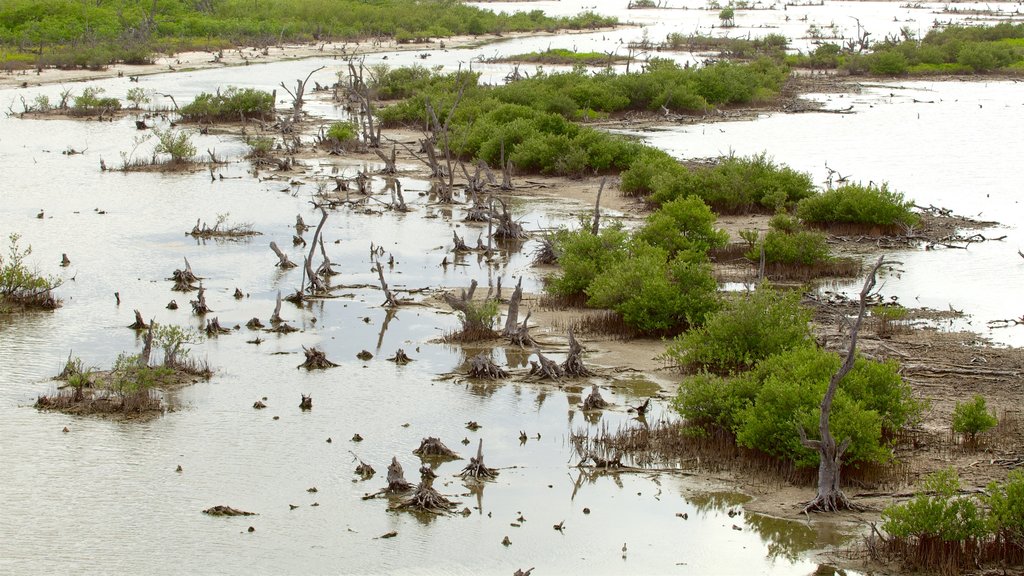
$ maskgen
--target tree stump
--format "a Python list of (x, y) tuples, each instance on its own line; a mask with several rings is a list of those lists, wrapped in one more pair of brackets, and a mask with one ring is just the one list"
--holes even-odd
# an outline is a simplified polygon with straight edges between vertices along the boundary
[(175, 300), (172, 299), (166, 306), (166, 309), (172, 310), (176, 310), (178, 309), (178, 305)]
[(194, 284), (200, 280), (193, 273), (187, 258), (184, 258), (185, 269), (176, 269), (172, 274), (172, 279), (174, 282), (173, 291), (188, 292), (198, 289)]
[(243, 299), (244, 295), (240, 289), (236, 287), (233, 296), (236, 299)]
[(248, 516), (255, 515), (255, 513), (244, 511), (223, 505), (219, 505), (203, 510), (203, 513), (212, 516)]
[(595, 384), (592, 388), (591, 392), (584, 401), (582, 410), (586, 411), (603, 409), (607, 407), (608, 403), (603, 399), (597, 386)]
[(190, 303), (193, 309), (193, 313), (200, 316), (212, 311), (207, 305), (205, 299), (205, 288), (200, 284), (198, 294), (196, 300), (191, 300)]
[(419, 469), (419, 472), (421, 476), (421, 480), (432, 480), (438, 477), (436, 473), (435, 473), (433, 469), (426, 465), (422, 465)]
[(461, 459), (459, 456), (442, 443), (440, 439), (435, 437), (429, 437), (421, 440), (421, 444), (419, 448), (415, 449), (413, 453), (422, 458), (442, 459), (446, 460)]
[(145, 323), (144, 319), (143, 319), (139, 310), (135, 308), (134, 313), (135, 317), (135, 321), (130, 325), (128, 327), (135, 330), (144, 330), (149, 328), (149, 325)]
[(517, 345), (523, 349), (536, 347), (537, 343), (528, 332), (528, 322), (532, 311), (527, 313), (527, 315), (522, 322), (509, 337), (510, 343)]
[(300, 406), (299, 404), (300, 409), (304, 411), (312, 409), (312, 404), (311, 395), (302, 394), (301, 397)]
[(418, 510), (440, 515), (449, 513), (456, 507), (457, 503), (453, 502), (442, 495), (433, 488), (431, 479), (425, 479), (417, 486), (413, 495), (396, 506), (395, 509), (409, 509)]
[(329, 361), (323, 351), (316, 347), (307, 348), (303, 345), (303, 349), (305, 356), (305, 361), (297, 367), (309, 370), (320, 369), (325, 369), (338, 366), (338, 364)]
[(254, 317), (247, 322), (246, 325), (247, 328), (255, 330), (256, 329), (261, 329), (265, 327), (258, 318)]
[(464, 238), (458, 236), (458, 235), (454, 230), (453, 232), (453, 240), (454, 246), (453, 251), (457, 253), (462, 252), (468, 252), (472, 250), (465, 244)]
[(398, 349), (393, 357), (386, 359), (399, 365), (403, 365), (407, 364), (413, 360), (407, 356), (403, 349)]
[(360, 476), (363, 480), (367, 480), (371, 478), (375, 475), (375, 471), (372, 466), (360, 460), (359, 465), (355, 468), (355, 473)]
[(493, 362), (489, 355), (483, 352), (470, 359), (470, 364), (469, 377), (494, 380), (508, 378), (508, 373)]
[(397, 307), (398, 303), (393, 294), (390, 290), (383, 276), (382, 266), (379, 261), (375, 264), (382, 290), (385, 295), (385, 302), (382, 304), (390, 308)]
[(502, 214), (498, 216), (499, 220), (493, 237), (505, 239), (526, 239), (528, 235), (520, 224), (513, 219), (504, 200), (498, 199), (502, 207)]
[(629, 407), (628, 411), (632, 411), (636, 412), (638, 416), (642, 416), (646, 415), (647, 411), (649, 410), (651, 399), (647, 398), (645, 402), (635, 407)]
[(221, 334), (225, 334), (230, 333), (230, 330), (222, 327), (219, 323), (219, 319), (217, 317), (207, 320), (205, 331), (207, 337), (215, 337)]
[(520, 276), (512, 295), (509, 300), (505, 325), (503, 331), (502, 335), (506, 337), (512, 337), (518, 330), (518, 311), (519, 305), (522, 299), (522, 286), (521, 288), (522, 277)]
[(478, 446), (478, 451), (476, 457), (471, 457), (470, 462), (459, 474), (462, 478), (470, 477), (475, 479), (488, 478), (495, 478), (498, 474), (498, 470), (487, 468), (484, 464), (482, 452), (482, 439), (480, 439)]
[(561, 367), (565, 375), (572, 377), (585, 377), (594, 375), (591, 371), (584, 366), (582, 359), (582, 353), (583, 349), (574, 336), (573, 331), (570, 327), (568, 334), (570, 349), (566, 360), (562, 363)]
[(563, 375), (562, 369), (558, 364), (544, 356), (539, 349), (534, 349), (538, 357), (538, 361), (530, 361), (531, 367), (529, 375), (536, 376), (541, 380), (546, 379), (559, 380)]
[(301, 215), (296, 215), (296, 222), (295, 227), (297, 235), (302, 235), (309, 227), (304, 222)]

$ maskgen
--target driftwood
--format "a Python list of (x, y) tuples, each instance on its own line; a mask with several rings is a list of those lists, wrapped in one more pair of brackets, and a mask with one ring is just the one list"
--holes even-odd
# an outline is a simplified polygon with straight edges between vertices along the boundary
[(301, 394), (300, 409), (304, 411), (312, 409), (312, 404), (311, 395)]
[(413, 453), (422, 458), (445, 459), (462, 459), (442, 443), (440, 439), (435, 437), (429, 437), (421, 440), (421, 444), (419, 448), (415, 449)]
[(558, 380), (564, 375), (562, 369), (558, 364), (544, 356), (539, 349), (534, 349), (539, 359), (536, 361), (530, 360), (531, 368), (529, 375), (536, 376), (540, 379), (547, 379)]
[(338, 366), (338, 364), (329, 361), (323, 351), (316, 347), (307, 348), (303, 345), (303, 350), (305, 357), (305, 361), (297, 367), (309, 370), (318, 369), (325, 369)]
[(493, 478), (498, 475), (498, 471), (485, 466), (482, 453), (482, 439), (480, 439), (478, 446), (478, 451), (476, 457), (471, 457), (470, 462), (459, 474), (463, 479), (469, 477), (478, 479), (485, 478)]
[(283, 269), (287, 269), (295, 267), (295, 263), (291, 261), (285, 253), (281, 251), (275, 241), (270, 241), (270, 247), (279, 259), (278, 263), (274, 265)]
[(440, 515), (450, 513), (458, 504), (450, 500), (445, 497), (432, 487), (432, 479), (427, 478), (421, 481), (412, 496), (393, 508), (397, 510), (406, 510), (410, 509), (428, 512)]
[(394, 362), (399, 365), (403, 365), (407, 364), (413, 360), (407, 356), (404, 350), (400, 348), (396, 352), (394, 356), (386, 359), (389, 361)]
[(255, 513), (244, 511), (223, 505), (219, 505), (203, 510), (203, 513), (212, 516), (248, 516), (255, 515)]
[(608, 403), (603, 399), (597, 386), (594, 385), (590, 393), (584, 401), (582, 408), (584, 411), (604, 409), (608, 406)]
[(144, 330), (149, 328), (149, 326), (143, 319), (138, 309), (134, 309), (135, 321), (131, 325), (127, 326), (132, 329), (139, 330)]
[(203, 315), (212, 311), (207, 305), (205, 299), (205, 288), (200, 284), (196, 300), (191, 300), (190, 303), (193, 309), (193, 313), (197, 315)]
[(493, 362), (489, 355), (483, 352), (470, 359), (470, 365), (469, 376), (473, 378), (479, 378), (495, 380), (498, 379), (503, 379), (508, 377), (508, 373)]
[(207, 320), (205, 331), (207, 337), (215, 337), (221, 334), (230, 333), (230, 330), (222, 327), (219, 323), (219, 320), (216, 316), (215, 318)]
[(568, 334), (570, 349), (566, 360), (562, 363), (561, 367), (565, 375), (572, 377), (584, 377), (591, 376), (594, 374), (583, 364), (582, 357), (583, 348), (575, 338), (571, 327)]

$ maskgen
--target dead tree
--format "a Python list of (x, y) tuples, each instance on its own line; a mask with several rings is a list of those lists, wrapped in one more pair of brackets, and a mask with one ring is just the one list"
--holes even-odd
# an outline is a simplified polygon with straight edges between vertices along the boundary
[(459, 474), (462, 478), (488, 479), (496, 477), (499, 474), (497, 470), (489, 468), (484, 465), (484, 461), (482, 453), (482, 439), (479, 439), (478, 450), (476, 457), (471, 457), (470, 462)]
[(536, 376), (540, 379), (546, 379), (559, 380), (563, 375), (562, 369), (558, 364), (544, 356), (539, 349), (534, 349), (539, 359), (536, 361), (530, 360), (531, 368), (529, 375)]
[(332, 362), (327, 359), (325, 352), (316, 347), (307, 348), (303, 345), (303, 350), (305, 357), (305, 361), (297, 367), (309, 370), (320, 369), (325, 369), (338, 366), (338, 364)]
[(606, 408), (608, 404), (601, 395), (598, 387), (594, 385), (590, 393), (584, 401), (582, 408), (584, 411), (597, 410)]
[(455, 253), (466, 252), (472, 251), (465, 243), (464, 239), (458, 236), (457, 232), (453, 231), (453, 240), (454, 246), (453, 250)]
[(301, 214), (296, 216), (296, 225), (295, 223), (296, 234), (301, 236), (309, 227), (304, 222)]
[(509, 301), (507, 312), (505, 325), (502, 334), (505, 337), (511, 337), (518, 332), (518, 311), (519, 305), (522, 299), (522, 286), (521, 288), (522, 277), (520, 276), (515, 289)]
[(149, 325), (147, 333), (144, 339), (144, 343), (142, 352), (139, 358), (139, 365), (143, 367), (149, 367), (152, 352), (152, 348), (154, 337), (154, 323), (151, 321)]
[(402, 195), (401, 181), (397, 179), (389, 179), (388, 183), (388, 187), (391, 191), (392, 198), (391, 209), (400, 212), (408, 212), (409, 209), (405, 202), (403, 194)]
[(500, 153), (500, 157), (502, 173), (502, 182), (500, 186), (501, 190), (509, 191), (515, 189), (512, 182), (513, 170), (513, 166), (511, 160), (506, 160), (505, 154), (504, 139), (502, 139), (501, 142)]
[(131, 325), (127, 326), (132, 329), (139, 330), (144, 330), (149, 328), (149, 325), (145, 323), (143, 319), (139, 310), (135, 309), (134, 311), (135, 321)]
[(442, 459), (447, 460), (462, 459), (460, 457), (441, 442), (440, 438), (432, 437), (421, 439), (421, 445), (412, 452), (422, 458)]
[(389, 288), (384, 278), (382, 266), (379, 261), (375, 264), (382, 290), (385, 295), (385, 301), (383, 305), (389, 308), (393, 308), (398, 306), (398, 302)]
[(393, 175), (397, 173), (396, 160), (397, 151), (396, 146), (393, 142), (390, 156), (385, 155), (379, 148), (375, 148), (374, 151), (379, 158), (384, 162), (384, 168), (380, 171), (382, 174)]
[(280, 260), (276, 265), (276, 266), (283, 269), (287, 269), (292, 268), (296, 266), (296, 264), (292, 262), (284, 252), (280, 250), (274, 241), (270, 241), (270, 247)]
[(473, 378), (478, 378), (494, 380), (508, 378), (508, 373), (497, 365), (493, 361), (486, 353), (482, 352), (470, 359), (470, 365), (469, 376)]
[(399, 493), (407, 491), (413, 487), (404, 477), (404, 472), (402, 467), (394, 456), (391, 463), (388, 467), (387, 481), (388, 485), (385, 490), (390, 493)]
[(803, 446), (819, 451), (819, 459), (818, 484), (816, 497), (805, 506), (804, 512), (832, 512), (860, 508), (848, 500), (840, 486), (840, 471), (842, 463), (842, 456), (850, 445), (851, 439), (846, 437), (838, 445), (830, 429), (830, 418), (834, 397), (842, 380), (854, 367), (858, 334), (866, 311), (868, 297), (876, 283), (878, 271), (885, 262), (884, 256), (880, 256), (869, 272), (859, 295), (858, 315), (850, 329), (850, 342), (844, 362), (836, 373), (832, 376), (820, 406), (819, 430), (820, 440), (809, 439), (803, 427), (797, 426)]
[(200, 284), (196, 300), (191, 300), (190, 303), (193, 309), (193, 313), (197, 315), (203, 315), (211, 311), (207, 305), (205, 299), (205, 288)]
[[(320, 279), (318, 275), (313, 272), (312, 266), (312, 262), (317, 245), (321, 238), (321, 232), (328, 218), (328, 212), (321, 205), (321, 219), (316, 228), (310, 248), (309, 254), (304, 260), (304, 273), (309, 282), (308, 290), (310, 294), (317, 294), (326, 291), (326, 287)], [(324, 251), (325, 260), (326, 258), (326, 252)], [(306, 282), (304, 278), (303, 284)]]
[(570, 349), (566, 359), (561, 366), (564, 374), (573, 377), (584, 377), (591, 376), (594, 374), (583, 364), (582, 357), (583, 348), (575, 338), (571, 327), (568, 333), (568, 338)]
[(293, 99), (293, 113), (292, 122), (297, 123), (301, 121), (305, 90), (310, 77), (316, 72), (324, 68), (323, 65), (308, 74), (305, 80), (296, 80), (296, 89), (293, 93), (282, 81), (280, 85)]
[(280, 313), (282, 300), (280, 290), (278, 290), (276, 298), (276, 302), (274, 311), (269, 321), (271, 325), (277, 325), (283, 323)]
[(600, 212), (600, 202), (602, 193), (606, 183), (607, 178), (602, 178), (595, 202), (594, 216), (593, 218), (591, 231), (592, 235), (596, 236), (599, 234)]

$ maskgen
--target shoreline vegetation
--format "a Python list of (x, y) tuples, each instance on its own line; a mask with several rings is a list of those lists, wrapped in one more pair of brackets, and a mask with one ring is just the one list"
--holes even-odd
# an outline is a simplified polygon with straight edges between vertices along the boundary
[[(854, 302), (837, 298), (824, 301), (803, 295), (804, 283), (818, 277), (854, 278), (862, 273), (861, 260), (835, 250), (838, 235), (863, 235), (880, 247), (947, 246), (986, 240), (921, 233), (931, 214), (883, 183), (840, 182), (820, 190), (806, 174), (775, 163), (767, 153), (749, 157), (726, 156), (704, 166), (688, 165), (638, 140), (596, 128), (594, 124), (633, 114), (705, 116), (724, 109), (779, 105), (793, 67), (840, 70), (850, 74), (1017, 73), (1024, 58), (1024, 25), (998, 25), (984, 32), (952, 27), (918, 41), (909, 36), (861, 48), (824, 44), (811, 55), (787, 55), (777, 40), (750, 46), (706, 44), (744, 59), (692, 68), (653, 58), (633, 73), (574, 71), (521, 77), (501, 86), (482, 86), (476, 73), (378, 66), (338, 84), (379, 126), (331, 125), (312, 151), (385, 157), (379, 130), (423, 131), (422, 153), (432, 158), (433, 167), (409, 149), (401, 157), (438, 186), (438, 203), (453, 203), (458, 166), (466, 177), (464, 196), (470, 215), (493, 224), (521, 247), (525, 235), (501, 200), (502, 213), (481, 201), (487, 185), (465, 166), (501, 169), (509, 185), (496, 194), (517, 193), (511, 174), (539, 175), (568, 182), (613, 177), (623, 198), (639, 203), (644, 216), (635, 227), (601, 217), (599, 202), (577, 228), (556, 230), (542, 240), (537, 263), (549, 267), (543, 300), (552, 311), (600, 309), (613, 334), (632, 339), (666, 338), (658, 358), (681, 384), (670, 400), (682, 421), (608, 435), (579, 451), (598, 473), (615, 473), (624, 454), (640, 462), (646, 452), (674, 459), (690, 452), (719, 452), (717, 464), (737, 475), (767, 473), (799, 490), (775, 495), (773, 512), (792, 517), (820, 459), (801, 436), (819, 421), (821, 395), (838, 367)], [(874, 529), (865, 544), (869, 559), (955, 573), (980, 561), (1020, 563), (1024, 555), (1024, 477), (999, 473), (1022, 462), (995, 463), (973, 469), (969, 481), (990, 487), (985, 499), (964, 498), (959, 483), (920, 455), (973, 468), (980, 449), (1003, 452), (1022, 434), (1008, 407), (1015, 396), (1010, 383), (982, 386), (1024, 367), (1018, 352), (999, 357), (1006, 371), (995, 374), (971, 366), (969, 338), (942, 336), (912, 327), (926, 313), (874, 295), (866, 315), (874, 329), (838, 390), (831, 431), (839, 439), (850, 439), (843, 475), (858, 485), (854, 500), (882, 506), (883, 534)], [(179, 378), (210, 374), (208, 367), (182, 364), (186, 345), (199, 338), (178, 328), (149, 326), (146, 348), (163, 347), (164, 363), (152, 366), (147, 353), (121, 356), (110, 371), (91, 370), (69, 358), (60, 392), (39, 398), (37, 407), (77, 413), (151, 413), (162, 408), (154, 390)], [(427, 3), (442, 12), (428, 25), (402, 20), (383, 21), (365, 4), (363, 28), (344, 28), (335, 19), (316, 29), (308, 28), (321, 9), (307, 6), (295, 20), (248, 29), (245, 20), (216, 37), (276, 42), (385, 34), (399, 41), (481, 33), (614, 24), (591, 14), (574, 21), (557, 21), (532, 13), (521, 20), (482, 15), (454, 2)], [(9, 13), (0, 10), (0, 41), (36, 58), (31, 65), (93, 67), (134, 58), (127, 50), (158, 47), (163, 34), (216, 43), (205, 19), (230, 16), (240, 2), (199, 2), (211, 12), (173, 23), (139, 9), (119, 28), (93, 30), (88, 51), (97, 60), (61, 61), (62, 54), (87, 36), (35, 36), (9, 23)], [(234, 122), (275, 118), (272, 96), (224, 87), (177, 110), (185, 122)], [(460, 341), (496, 340), (501, 298), (472, 299), (475, 284), (461, 299), (445, 299), (464, 323)], [(3, 305), (24, 294), (32, 304), (59, 283), (23, 269), (24, 251), (11, 236), (11, 256), (0, 264), (22, 281), (22, 292), (1, 293)], [(277, 136), (269, 132), (252, 141), (250, 161), (271, 171), (290, 172), (295, 161), (272, 161)], [(196, 153), (184, 131), (156, 133), (171, 164), (188, 165)], [(562, 367), (539, 354), (538, 373), (557, 379), (568, 367), (583, 375), (582, 349), (569, 329), (570, 357)], [(753, 288), (737, 294), (720, 291), (718, 274), (727, 262), (738, 262)], [(122, 103), (87, 89), (80, 96), (90, 113), (121, 109)], [(956, 375), (958, 384), (946, 397), (924, 400), (919, 387)], [(532, 342), (525, 322), (518, 328), (510, 300), (505, 336), (522, 345)], [(729, 216), (758, 216), (764, 225), (726, 233), (719, 223)], [(909, 503), (895, 488), (932, 473)], [(366, 173), (335, 183), (350, 203), (349, 184), (364, 193)], [(959, 402), (983, 390), (1004, 411), (995, 418), (980, 394), (970, 406)], [(103, 47), (130, 34), (139, 42), (114, 55)], [(301, 152), (302, 142), (281, 132), (290, 159)], [(589, 55), (557, 53), (569, 63), (584, 65)], [(399, 189), (391, 209), (409, 211)], [(11, 5), (30, 12), (42, 5), (14, 0)], [(485, 365), (481, 373), (503, 378), (501, 367)], [(311, 294), (320, 275), (308, 261)], [(283, 0), (264, 4), (268, 11), (295, 3)], [(302, 119), (301, 106), (296, 102), (291, 129)], [(472, 251), (456, 233), (455, 251)], [(679, 39), (678, 45), (693, 48), (697, 40)], [(392, 147), (390, 167), (394, 175), (397, 151)]]
[(135, 0), (128, 2), (101, 1), (84, 3), (56, 0), (7, 0), (0, 8), (0, 69), (101, 69), (113, 64), (153, 64), (154, 55), (194, 51), (217, 52), (243, 46), (265, 47), (290, 43), (354, 42), (389, 38), (400, 44), (461, 36), (580, 29), (593, 29), (617, 25), (617, 20), (588, 12), (571, 17), (548, 17), (540, 11), (498, 13), (444, 0), (386, 0), (370, 4), (353, 0), (330, 0), (314, 3), (291, 0), (266, 0), (256, 3), (239, 0), (152, 3)]

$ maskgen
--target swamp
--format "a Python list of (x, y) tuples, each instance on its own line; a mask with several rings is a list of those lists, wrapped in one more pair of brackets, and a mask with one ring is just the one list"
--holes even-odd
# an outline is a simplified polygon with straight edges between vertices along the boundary
[(36, 3), (10, 0), (0, 12), (0, 370), (0, 573), (804, 574), (975, 573), (1024, 569), (1024, 436), (1020, 404), (1024, 378), (1024, 246), (1018, 158), (1024, 142), (1024, 22), (1019, 4), (958, 2), (487, 1), (269, 1)]

